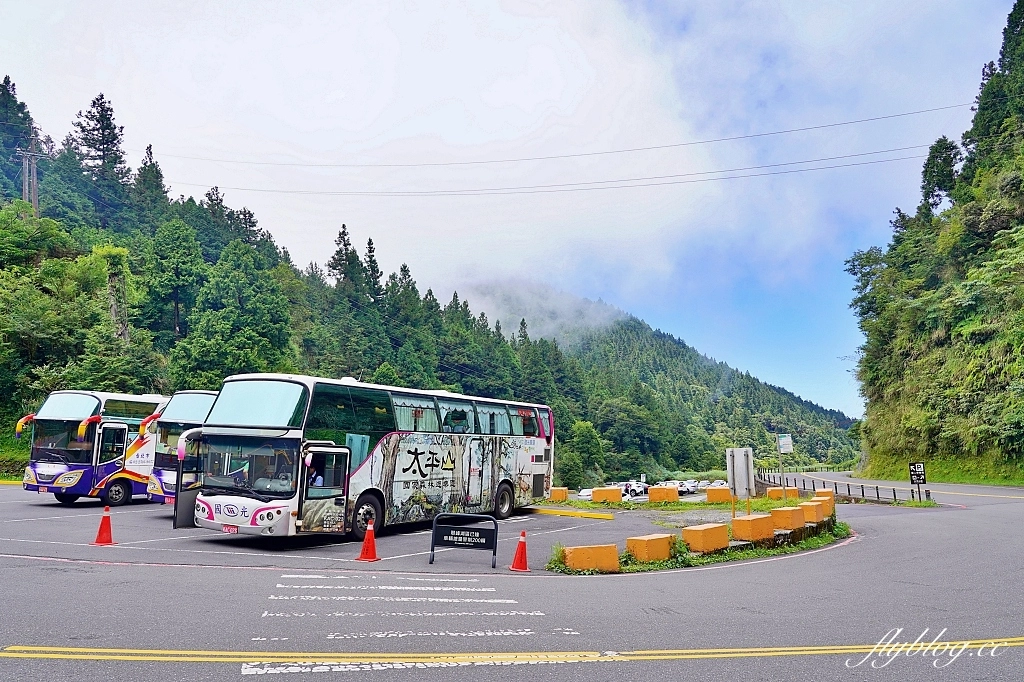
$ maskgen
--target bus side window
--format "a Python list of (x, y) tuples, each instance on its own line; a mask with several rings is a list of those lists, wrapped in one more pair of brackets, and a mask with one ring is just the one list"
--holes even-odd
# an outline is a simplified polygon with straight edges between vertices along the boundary
[(396, 422), (398, 430), (403, 431), (430, 432), (439, 432), (439, 422), (436, 407), (432, 398), (404, 395), (392, 393)]
[(523, 430), (523, 435), (527, 437), (536, 437), (538, 434), (538, 423), (536, 413), (533, 409), (527, 409), (519, 408), (518, 411), (522, 420)]
[(388, 392), (380, 390), (357, 388), (351, 388), (350, 393), (353, 407), (356, 417), (356, 434), (350, 434), (346, 441), (352, 452), (350, 470), (355, 471), (369, 455), (380, 440), (387, 434), (397, 430), (395, 418), (392, 408), (391, 398)]
[(126, 431), (119, 428), (107, 428), (102, 431), (99, 458), (99, 463), (104, 463), (112, 461), (124, 455), (125, 453), (125, 443)]
[(508, 415), (504, 405), (494, 405), (486, 403), (476, 403), (476, 408), (478, 416), (478, 432), (486, 434), (507, 435), (512, 434), (512, 430), (509, 422)]
[(306, 439), (332, 441), (338, 445), (345, 445), (347, 432), (356, 430), (356, 417), (351, 403), (348, 387), (319, 383), (314, 388), (311, 407), (305, 434)]
[(473, 432), (475, 418), (472, 404), (459, 401), (441, 400), (437, 401), (442, 416), (441, 431), (447, 433), (465, 434)]
[(553, 434), (553, 429), (551, 424), (550, 413), (546, 408), (539, 410), (541, 429), (542, 427), (543, 436), (549, 444), (552, 442)]

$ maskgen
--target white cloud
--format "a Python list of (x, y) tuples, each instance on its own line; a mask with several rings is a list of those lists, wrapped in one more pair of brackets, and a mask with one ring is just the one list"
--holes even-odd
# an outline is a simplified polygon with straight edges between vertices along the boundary
[[(995, 57), (1009, 2), (804, 3), (702, 2), (632, 5), (609, 2), (281, 3), (1, 3), (0, 13), (20, 30), (0, 37), (6, 64), (38, 121), (58, 139), (97, 91), (109, 96), (135, 155), (150, 142), (175, 191), (200, 196), (205, 188), (183, 184), (330, 191), (498, 187), (648, 176), (775, 163), (919, 144), (962, 131), (971, 115), (967, 109), (800, 134), (640, 153), (512, 164), (401, 168), (312, 168), (223, 164), (173, 158), (167, 154), (286, 162), (351, 163), (463, 161), (603, 150), (804, 126), (959, 102), (973, 99), (982, 62)], [(248, 205), (299, 263), (328, 258), (338, 226), (345, 221), (359, 243), (372, 236), (388, 270), (407, 260), (420, 283), (446, 293), (461, 283), (505, 277), (537, 278), (590, 297), (601, 295), (627, 309), (665, 287), (700, 293), (702, 288), (746, 286), (745, 296), (779, 296), (814, 284), (823, 261), (838, 265), (849, 250), (885, 240), (886, 221), (894, 205), (914, 205), (919, 162), (904, 163), (742, 180), (592, 192), (473, 197), (350, 197), (256, 193), (225, 189), (230, 206)], [(664, 313), (680, 320), (673, 332), (689, 336), (684, 312), (665, 299)]]

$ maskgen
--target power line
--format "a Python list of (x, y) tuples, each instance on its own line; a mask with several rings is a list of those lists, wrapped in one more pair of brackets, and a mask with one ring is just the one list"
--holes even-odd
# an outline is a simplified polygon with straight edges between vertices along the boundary
[[(220, 187), (224, 190), (277, 194), (334, 196), (424, 197), (451, 196), (476, 196), (555, 193), (664, 186), (791, 174), (894, 162), (905, 160), (926, 158), (919, 154), (885, 159), (756, 173), (706, 178), (674, 179), (653, 181), (660, 177), (675, 178), (694, 175), (733, 172), (726, 170), (664, 176), (654, 176), (642, 182), (627, 180), (594, 181), (601, 183), (625, 183), (597, 186), (592, 183), (564, 183), (534, 186), (441, 190), (403, 191), (352, 191), (318, 190), (293, 190), (266, 188)], [(167, 180), (172, 184), (188, 186), (205, 187), (210, 185)], [(773, 166), (817, 162), (810, 160), (773, 165)]]
[(773, 136), (833, 128), (905, 117), (975, 105), (970, 102), (852, 120), (755, 133), (681, 142), (586, 152), (479, 160), (405, 163), (319, 163), (262, 161), (201, 157), (161, 153), (164, 157), (208, 162), (250, 165), (322, 168), (399, 168), (499, 164), (589, 157), (669, 149)]

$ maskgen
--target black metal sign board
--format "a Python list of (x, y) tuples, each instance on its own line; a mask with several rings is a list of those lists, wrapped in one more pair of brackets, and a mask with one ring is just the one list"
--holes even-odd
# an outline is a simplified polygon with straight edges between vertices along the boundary
[(909, 464), (910, 480), (911, 485), (922, 485), (927, 483), (926, 479), (925, 466), (924, 462), (912, 462)]
[[(491, 516), (472, 514), (440, 514), (433, 520), (433, 525), (429, 563), (433, 564), (435, 547), (446, 547), (462, 549), (490, 550), (492, 554), (492, 568), (496, 568), (496, 558), (498, 527), (495, 519)], [(491, 528), (475, 526), (451, 525), (438, 523), (442, 520), (458, 520), (468, 522), (484, 522), (492, 524)]]

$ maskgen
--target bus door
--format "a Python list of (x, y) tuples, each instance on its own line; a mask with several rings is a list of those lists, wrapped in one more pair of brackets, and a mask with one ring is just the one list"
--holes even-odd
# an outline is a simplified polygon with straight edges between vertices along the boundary
[(126, 424), (114, 422), (100, 424), (97, 436), (98, 446), (95, 455), (93, 474), (93, 487), (97, 486), (110, 475), (123, 468), (126, 454), (128, 428)]
[(297, 530), (310, 533), (344, 533), (348, 498), (351, 451), (348, 447), (328, 446), (312, 446), (305, 450), (301, 470), (301, 482), (298, 515), (301, 524)]
[(196, 500), (202, 488), (198, 484), (202, 467), (202, 460), (193, 450), (199, 447), (200, 443), (190, 443), (183, 460), (178, 460), (175, 497), (173, 511), (174, 515), (172, 527), (176, 529), (196, 527), (195, 518)]
[(467, 451), (463, 457), (464, 477), (466, 484), (466, 507), (477, 507), (482, 505), (484, 491), (490, 486), (485, 486), (484, 477), (490, 478), (490, 467), (486, 461), (485, 446), (485, 439), (480, 437), (469, 437), (467, 441)]

